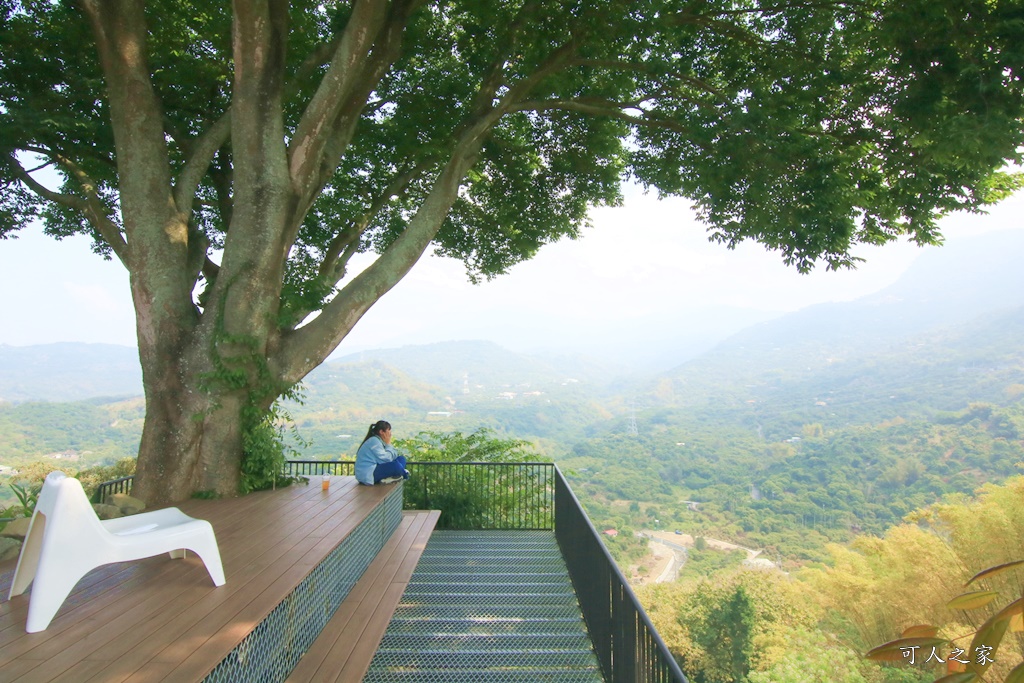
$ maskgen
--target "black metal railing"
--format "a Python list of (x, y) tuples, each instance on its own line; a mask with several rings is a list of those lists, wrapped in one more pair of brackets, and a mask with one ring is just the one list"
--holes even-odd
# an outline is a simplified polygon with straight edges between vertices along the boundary
[(555, 467), (555, 534), (575, 589), (599, 660), (608, 683), (686, 683), (687, 679), (638, 601), (561, 472)]
[(550, 530), (554, 528), (554, 465), (550, 463), (410, 462), (408, 466), (411, 476), (404, 489), (406, 509), (436, 509), (442, 511), (437, 526), (444, 529), (519, 530)]
[(312, 476), (321, 475), (344, 476), (354, 476), (354, 461), (322, 461), (300, 460), (289, 460), (284, 464), (283, 473), (290, 476)]
[[(437, 528), (452, 529), (550, 530), (554, 528), (554, 465), (550, 463), (425, 462), (410, 462), (407, 466), (412, 477), (404, 486), (404, 508), (412, 510), (441, 510)], [(343, 475), (353, 474), (354, 463), (350, 461), (288, 461), (283, 472), (290, 476)]]
[(101, 503), (106, 500), (107, 496), (120, 493), (130, 495), (132, 490), (134, 476), (130, 475), (113, 480), (104, 482), (99, 485), (93, 500)]
[[(287, 461), (281, 473), (293, 476), (300, 475), (312, 476), (319, 475), (329, 475), (350, 476), (354, 474), (354, 461)], [(102, 502), (109, 495), (117, 493), (130, 494), (133, 486), (134, 476), (130, 475), (101, 483), (98, 487), (92, 499), (96, 502)]]

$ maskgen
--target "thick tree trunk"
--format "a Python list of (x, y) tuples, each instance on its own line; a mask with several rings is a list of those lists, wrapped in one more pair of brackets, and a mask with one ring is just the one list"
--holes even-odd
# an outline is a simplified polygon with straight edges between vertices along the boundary
[(197, 354), (161, 348), (148, 348), (140, 343), (140, 355), (145, 372), (146, 413), (139, 453), (134, 493), (151, 505), (169, 504), (186, 499), (199, 492), (229, 497), (238, 494), (242, 453), (243, 411), (247, 395), (244, 391), (226, 388), (210, 381), (214, 359)]

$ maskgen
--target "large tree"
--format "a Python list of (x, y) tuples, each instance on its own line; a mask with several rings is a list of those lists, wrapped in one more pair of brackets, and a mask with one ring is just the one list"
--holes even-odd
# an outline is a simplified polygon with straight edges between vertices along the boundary
[[(463, 260), (472, 279), (498, 275), (554, 239), (577, 236), (592, 205), (618, 203), (624, 179), (693, 200), (712, 237), (730, 246), (747, 238), (763, 242), (797, 268), (850, 266), (852, 245), (884, 242), (906, 235), (919, 242), (937, 241), (936, 219), (953, 209), (977, 210), (1011, 192), (1017, 180), (999, 170), (1020, 158), (1024, 30), (1020, 0), (237, 0), (232, 5), (179, 0), (0, 0), (0, 235), (9, 235), (37, 217), (52, 236), (89, 233), (99, 254), (119, 260), (130, 274), (147, 408), (138, 462), (137, 491), (152, 502), (173, 501), (204, 490), (235, 494), (246, 434), (278, 396), (326, 358), (372, 305), (401, 279), (427, 250)], [(352, 276), (347, 267), (360, 251), (378, 254), (372, 265)]]

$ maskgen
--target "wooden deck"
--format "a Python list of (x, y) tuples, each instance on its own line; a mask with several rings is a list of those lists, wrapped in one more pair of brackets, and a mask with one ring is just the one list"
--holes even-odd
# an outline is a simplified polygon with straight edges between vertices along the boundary
[[(400, 485), (360, 487), (352, 477), (332, 477), (330, 491), (322, 491), (317, 476), (315, 485), (291, 487), (230, 500), (190, 501), (179, 506), (189, 515), (209, 520), (215, 529), (227, 578), (226, 586), (214, 587), (202, 563), (195, 556), (173, 561), (164, 556), (98, 568), (81, 580), (45, 632), (30, 634), (24, 632), (29, 594), (6, 600), (15, 563), (0, 564), (0, 683), (101, 682), (201, 681), (229, 656), (244, 660), (245, 653), (232, 652), (266, 618), (310, 576), (342, 541), (367, 538), (367, 518), (376, 519), (401, 498)], [(367, 596), (399, 590), (408, 561), (415, 567), (415, 545), (433, 526), (425, 514), (404, 516), (391, 542), (385, 536), (375, 548), (385, 547), (372, 566), (379, 580), (372, 585), (356, 584), (335, 615), (354, 612), (341, 628), (353, 641), (348, 644), (353, 653), (368, 650), (370, 658), (379, 639), (371, 599), (362, 610), (358, 607)], [(336, 654), (324, 670), (343, 670)], [(368, 645), (360, 639), (377, 635), (378, 641)], [(361, 540), (357, 548), (366, 548), (375, 539)], [(298, 645), (288, 643), (293, 654)]]

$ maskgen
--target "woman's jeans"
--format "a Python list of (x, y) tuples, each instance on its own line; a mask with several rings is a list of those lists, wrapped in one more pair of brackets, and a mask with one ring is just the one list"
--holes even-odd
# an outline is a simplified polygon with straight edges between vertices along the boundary
[(374, 482), (378, 483), (385, 478), (396, 477), (408, 478), (406, 471), (406, 465), (407, 461), (404, 456), (398, 456), (394, 461), (387, 463), (377, 464), (374, 470)]

